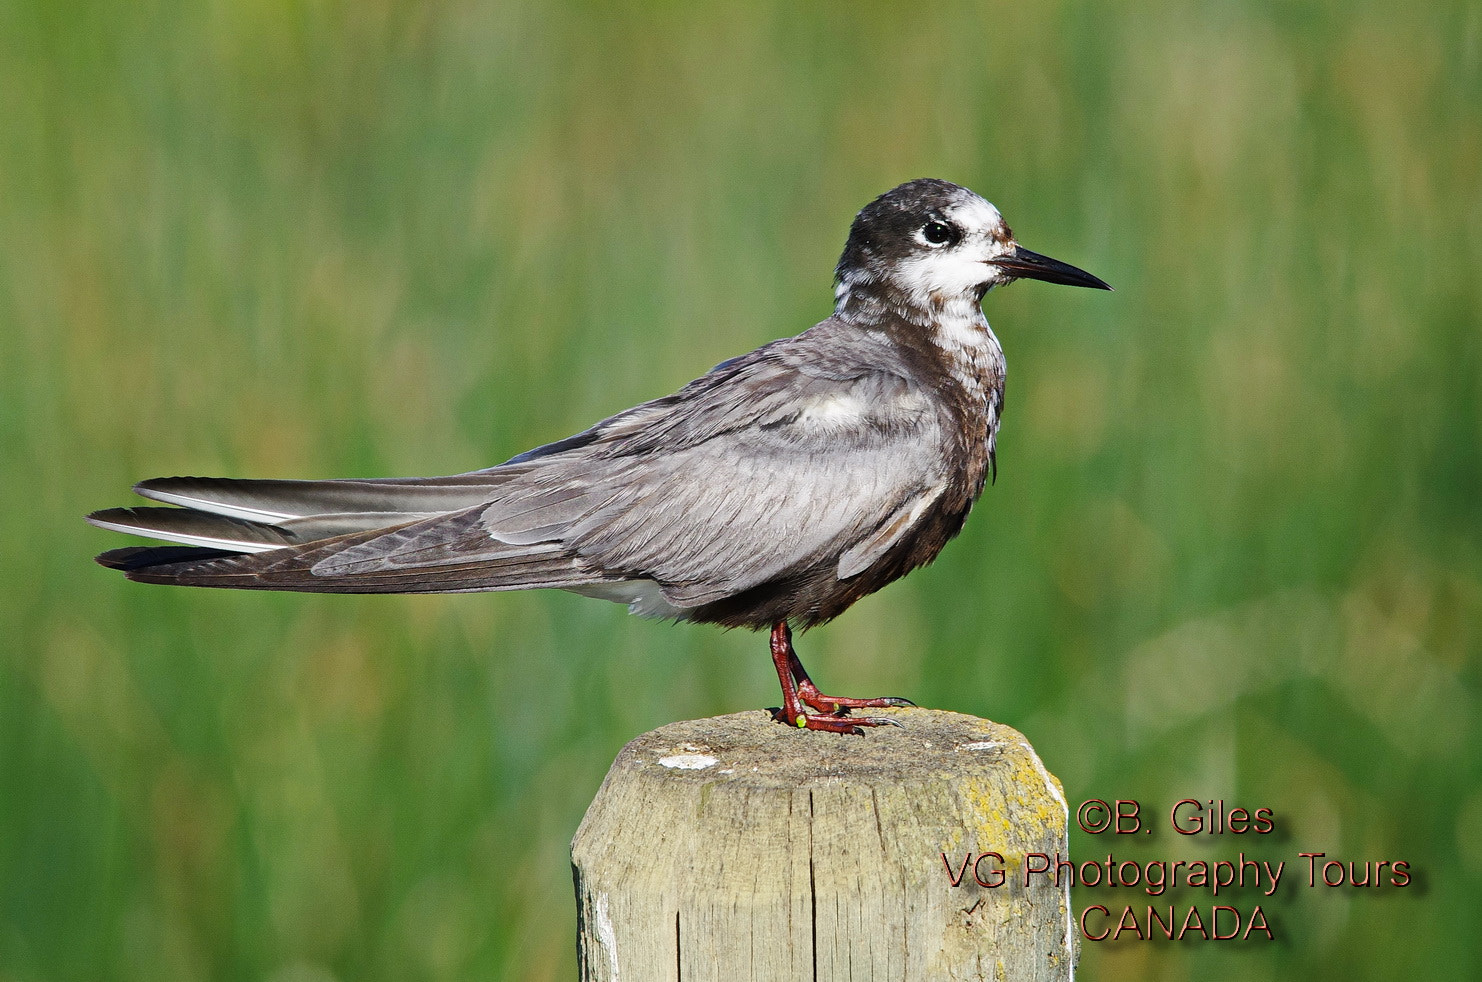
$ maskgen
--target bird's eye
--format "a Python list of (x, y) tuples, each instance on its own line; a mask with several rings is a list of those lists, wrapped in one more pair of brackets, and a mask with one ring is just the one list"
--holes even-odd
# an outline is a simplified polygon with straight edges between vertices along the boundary
[(924, 225), (921, 231), (923, 236), (928, 243), (935, 245), (942, 245), (952, 240), (953, 234), (951, 227), (941, 222), (933, 221)]

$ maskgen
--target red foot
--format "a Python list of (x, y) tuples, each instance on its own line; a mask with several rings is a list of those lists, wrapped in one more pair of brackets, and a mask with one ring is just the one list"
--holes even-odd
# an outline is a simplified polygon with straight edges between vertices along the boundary
[(903, 724), (897, 720), (885, 717), (855, 717), (836, 715), (823, 715), (800, 713), (789, 719), (786, 709), (779, 709), (774, 712), (774, 717), (784, 724), (804, 729), (859, 735), (863, 735), (863, 727), (892, 726), (904, 728)]
[(907, 699), (895, 697), (861, 698), (841, 697), (822, 694), (813, 682), (805, 676), (797, 685), (798, 696), (803, 703), (825, 713), (837, 715), (845, 708), (867, 708), (912, 707), (916, 704)]
[[(898, 720), (884, 717), (853, 717), (846, 715), (849, 708), (877, 708), (915, 705), (908, 700), (895, 697), (864, 699), (831, 696), (821, 693), (808, 676), (791, 644), (791, 632), (784, 620), (773, 626), (771, 637), (771, 650), (781, 686), (784, 705), (773, 714), (782, 723), (800, 728), (863, 735), (863, 727), (888, 726), (904, 726)], [(805, 706), (820, 710), (822, 714), (805, 713)]]

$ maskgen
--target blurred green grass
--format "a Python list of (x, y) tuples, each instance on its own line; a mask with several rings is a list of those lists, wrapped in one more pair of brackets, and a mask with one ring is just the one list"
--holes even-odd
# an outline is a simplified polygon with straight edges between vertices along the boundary
[(941, 561), (802, 640), (814, 674), (843, 691), (892, 691), (1019, 726), (1074, 799), (1217, 797), (1275, 808), (1297, 847), (1355, 859), (1408, 858), (1423, 874), (1407, 892), (1279, 897), (1281, 945), (1085, 945), (1086, 978), (1474, 978), (1482, 963), (1472, 932), (1482, 909), (1482, 767), (1478, 731), (1482, 542), (1482, 16), (1475, 4), (1086, 2), (711, 6), (658, 3), (13, 2), (0, 7), (0, 980), (568, 978), (575, 972), (567, 840), (621, 743), (653, 725), (776, 701), (761, 638), (638, 621), (609, 606), (559, 594), (406, 599), (237, 595), (127, 585), (88, 559), (118, 541), (80, 522), (143, 477), (181, 473), (300, 477), (450, 473), (486, 465), (676, 387), (714, 363), (826, 316), (831, 268), (855, 209), (900, 180), (935, 175), (973, 186), (1000, 206), (1024, 243), (1106, 277), (1112, 296), (1020, 284), (986, 301), (1011, 363), (998, 483)]

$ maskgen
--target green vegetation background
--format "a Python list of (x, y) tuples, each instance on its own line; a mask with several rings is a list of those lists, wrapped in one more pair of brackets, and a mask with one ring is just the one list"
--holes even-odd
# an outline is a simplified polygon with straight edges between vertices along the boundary
[[(560, 594), (364, 599), (176, 591), (128, 584), (89, 560), (122, 540), (83, 525), (85, 511), (128, 502), (133, 480), (169, 474), (312, 477), (449, 473), (484, 466), (681, 384), (720, 360), (822, 319), (847, 222), (865, 201), (901, 180), (932, 174), (972, 186), (999, 204), (1025, 244), (1105, 276), (1114, 295), (1021, 283), (986, 300), (1011, 366), (998, 481), (942, 560), (802, 640), (814, 675), (847, 692), (888, 691), (1014, 724), (1033, 740), (1072, 798), (1139, 798), (1157, 815), (1182, 796), (1273, 808), (1279, 842), (1153, 840), (1140, 855), (1228, 859), (1241, 850), (1409, 861), (1419, 875), (1405, 890), (1287, 889), (1265, 903), (1277, 944), (1086, 944), (1083, 978), (1472, 979), (1481, 971), (1482, 772), (1478, 654), (1482, 644), (1482, 12), (1475, 3), (1287, 2), (786, 3), (11, 0), (0, 8), (0, 981), (121, 979), (569, 979), (575, 971), (567, 842), (612, 757), (628, 738), (667, 721), (774, 704), (775, 686), (760, 637), (634, 620), (617, 607)], [(1134, 891), (1080, 891), (1077, 905), (1148, 902)], [(1077, 832), (1078, 859), (1120, 848)]]

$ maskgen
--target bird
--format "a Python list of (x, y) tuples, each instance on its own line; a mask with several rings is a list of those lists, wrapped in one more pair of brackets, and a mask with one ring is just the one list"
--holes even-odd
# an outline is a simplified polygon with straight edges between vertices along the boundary
[(937, 558), (997, 471), (996, 442), (1005, 394), (1005, 355), (981, 308), (987, 291), (1022, 278), (1110, 291), (1094, 274), (1021, 247), (996, 207), (969, 189), (940, 179), (917, 179), (890, 189), (857, 212), (835, 271), (834, 311), (815, 326), (726, 361), (679, 389), (486, 469), (433, 478), (294, 480), (173, 477), (142, 481), (133, 490), (164, 507), (112, 508), (86, 516), (92, 525), (171, 543), (102, 552), (96, 561), (145, 583), (325, 593), (454, 593), (554, 588), (625, 604), (634, 615), (770, 631), (770, 652), (784, 697), (773, 718), (801, 729), (854, 734), (900, 721), (853, 711), (913, 704), (899, 697), (851, 698), (823, 694), (809, 677), (793, 645), (792, 632), (831, 621), (863, 597)]

